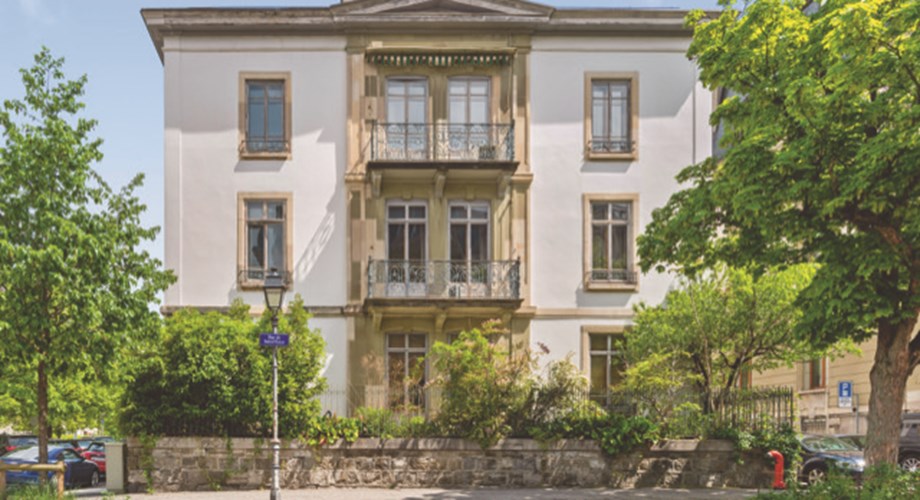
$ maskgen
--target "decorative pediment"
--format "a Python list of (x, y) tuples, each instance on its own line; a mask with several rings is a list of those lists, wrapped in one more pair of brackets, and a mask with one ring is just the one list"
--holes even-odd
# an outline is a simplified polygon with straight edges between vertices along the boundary
[(520, 16), (549, 16), (555, 10), (551, 7), (520, 0), (356, 0), (331, 7), (336, 15), (357, 16), (371, 15), (375, 16), (398, 15), (479, 15)]

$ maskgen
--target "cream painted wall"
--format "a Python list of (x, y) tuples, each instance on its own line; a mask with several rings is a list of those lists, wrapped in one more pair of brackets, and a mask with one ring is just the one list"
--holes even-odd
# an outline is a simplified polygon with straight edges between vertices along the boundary
[[(653, 273), (640, 277), (638, 292), (607, 292), (585, 291), (583, 287), (583, 220), (582, 197), (584, 193), (610, 194), (639, 193), (639, 233), (650, 220), (652, 210), (663, 205), (678, 187), (674, 177), (683, 168), (707, 157), (711, 152), (712, 130), (707, 121), (712, 108), (712, 95), (698, 83), (695, 67), (685, 56), (688, 41), (676, 39), (576, 39), (539, 38), (534, 40), (531, 58), (532, 164), (531, 275), (534, 305), (538, 308), (560, 308), (572, 311), (573, 321), (533, 320), (532, 341), (555, 346), (554, 352), (577, 351), (580, 324), (605, 324), (577, 317), (585, 311), (600, 308), (627, 311), (641, 301), (659, 303), (673, 283), (672, 276)], [(638, 161), (605, 162), (584, 160), (584, 80), (586, 72), (638, 72), (639, 99)]]
[[(293, 217), (293, 292), (302, 295), (307, 306), (344, 306), (346, 302), (346, 210), (344, 193), (346, 94), (345, 38), (268, 37), (236, 39), (167, 39), (164, 46), (165, 100), (165, 263), (180, 279), (165, 293), (165, 306), (226, 306), (238, 296), (254, 306), (264, 302), (260, 291), (241, 292), (237, 284), (237, 193), (242, 192), (291, 192), (294, 200), (289, 215)], [(238, 157), (240, 72), (290, 72), (292, 101), (292, 158), (288, 160), (242, 160)], [(327, 350), (336, 362), (331, 363), (327, 376), (331, 385), (345, 385), (345, 318), (331, 319), (314, 319), (312, 324), (321, 328), (328, 344)]]

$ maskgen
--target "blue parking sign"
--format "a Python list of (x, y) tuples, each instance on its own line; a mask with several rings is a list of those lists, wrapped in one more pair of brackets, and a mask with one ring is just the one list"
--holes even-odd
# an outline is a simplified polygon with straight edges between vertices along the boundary
[(838, 384), (838, 398), (852, 398), (852, 381), (840, 381)]

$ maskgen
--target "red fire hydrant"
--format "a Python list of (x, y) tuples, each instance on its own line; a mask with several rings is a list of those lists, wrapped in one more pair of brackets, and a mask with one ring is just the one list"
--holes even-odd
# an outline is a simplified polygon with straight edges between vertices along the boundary
[(772, 450), (768, 452), (768, 456), (774, 459), (775, 463), (774, 468), (774, 478), (772, 488), (775, 489), (783, 489), (787, 488), (783, 479), (784, 475), (784, 456), (778, 451)]

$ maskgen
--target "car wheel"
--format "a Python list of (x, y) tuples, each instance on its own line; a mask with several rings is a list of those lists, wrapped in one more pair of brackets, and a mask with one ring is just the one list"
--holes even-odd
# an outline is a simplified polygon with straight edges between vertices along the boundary
[(825, 466), (821, 465), (816, 465), (809, 468), (805, 471), (805, 475), (806, 481), (808, 485), (815, 485), (821, 483), (825, 481), (827, 477), (827, 470)]
[(99, 486), (100, 480), (99, 472), (95, 469), (92, 473), (90, 480), (90, 487), (95, 488)]
[(906, 455), (900, 459), (899, 464), (902, 469), (906, 471), (913, 472), (920, 470), (920, 456), (914, 455)]

